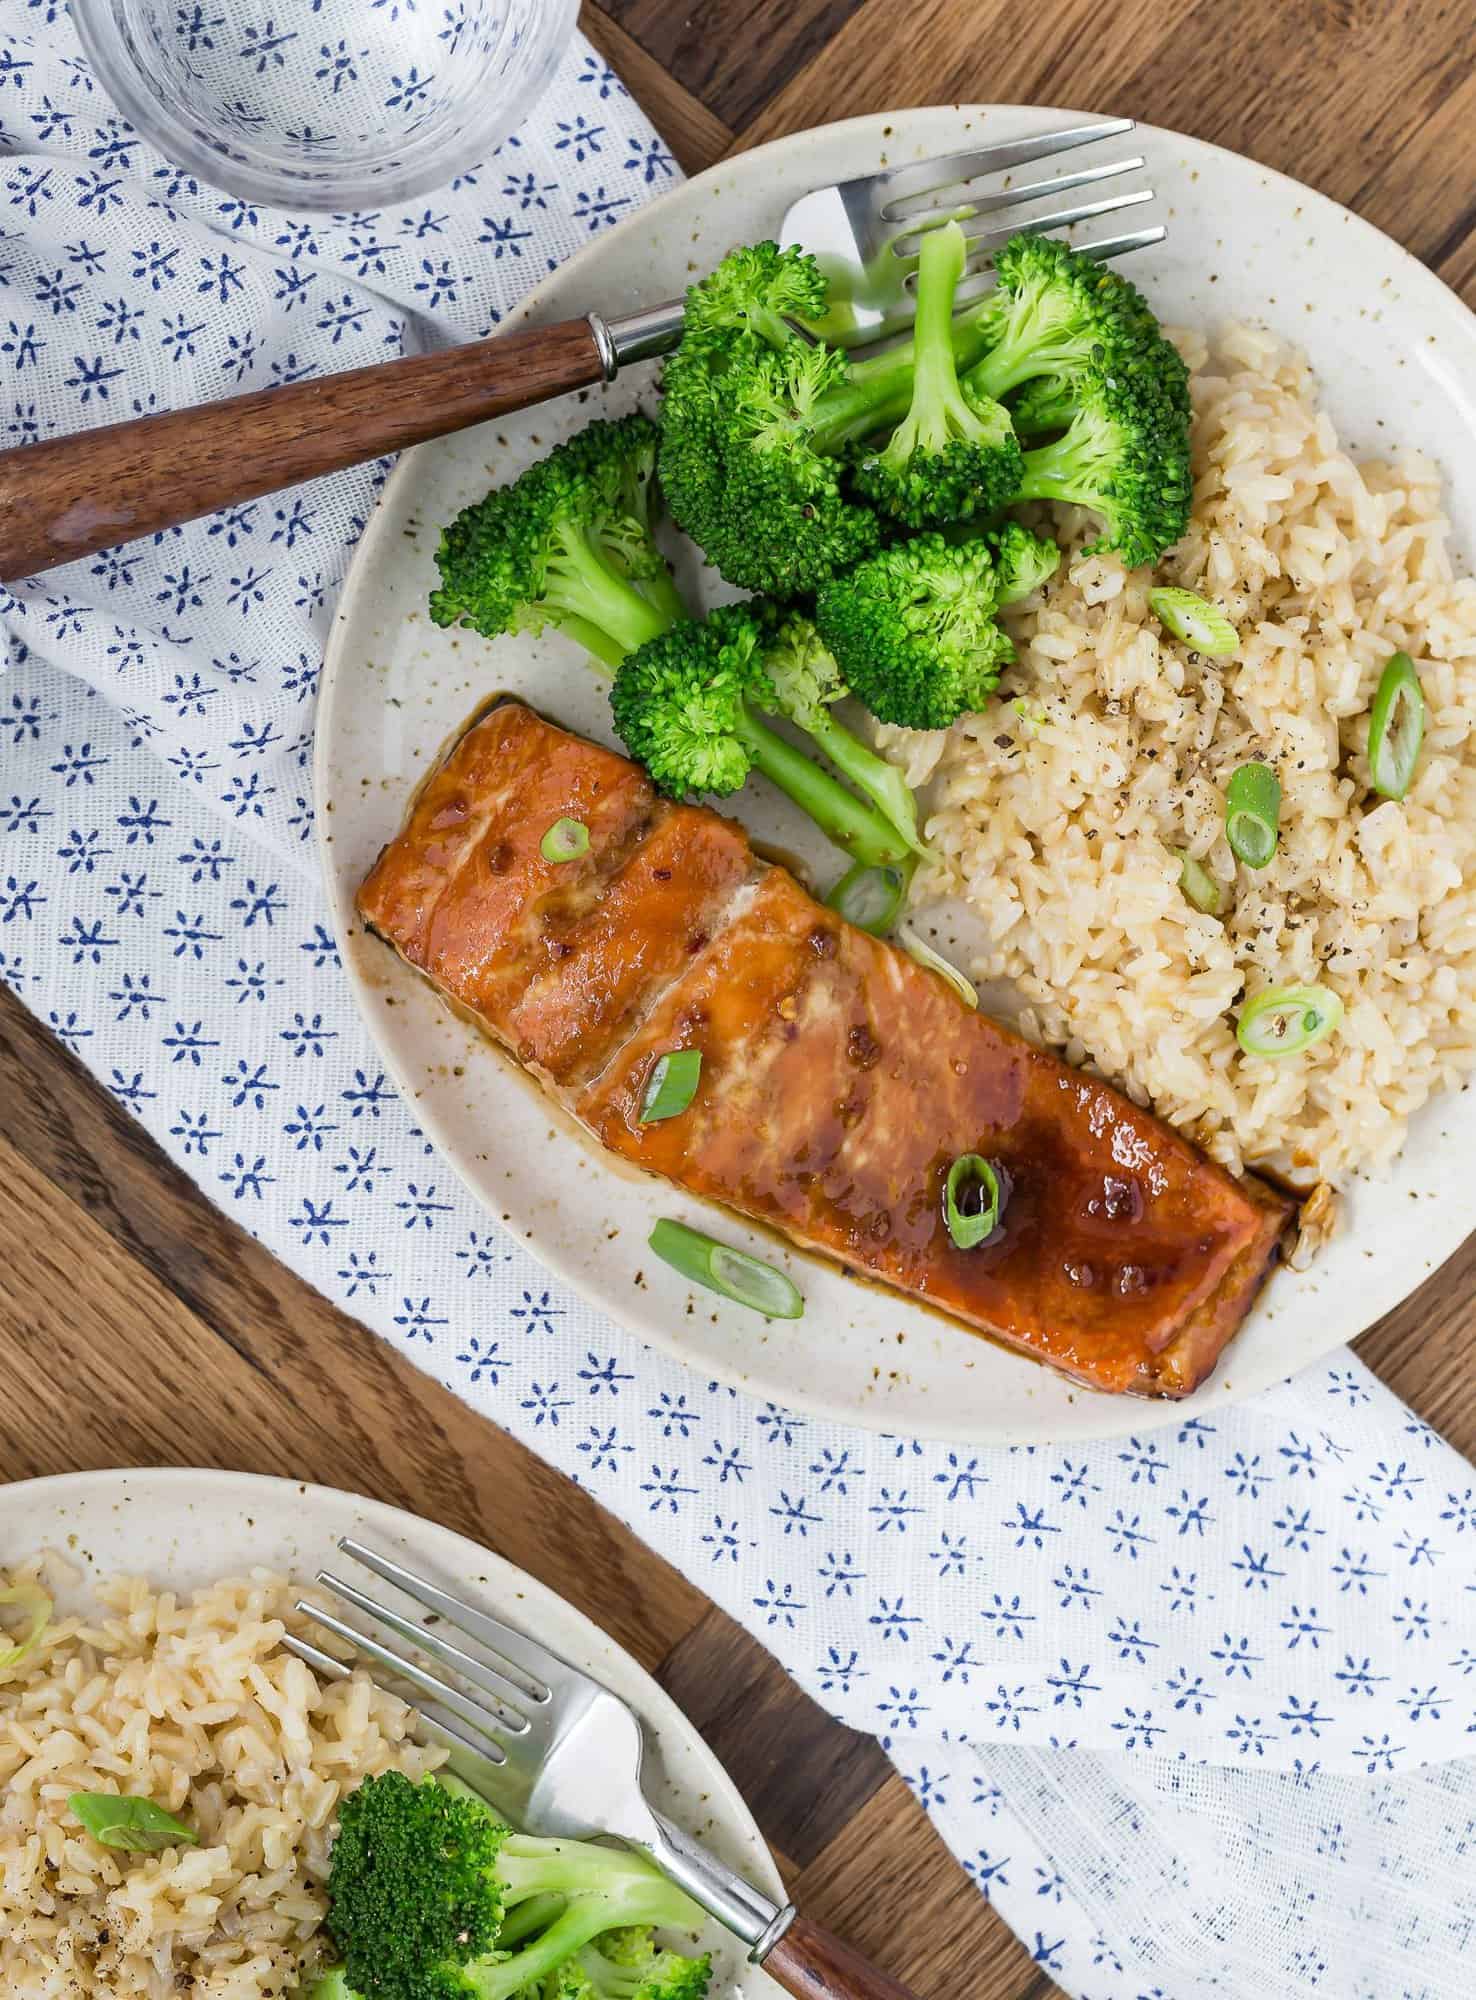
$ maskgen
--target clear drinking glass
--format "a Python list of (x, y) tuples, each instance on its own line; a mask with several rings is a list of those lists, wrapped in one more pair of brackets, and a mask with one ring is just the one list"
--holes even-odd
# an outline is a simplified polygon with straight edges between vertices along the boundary
[(271, 0), (71, 0), (71, 15), (100, 81), (135, 127), (173, 161), (233, 195), (291, 208), (342, 210), (391, 204), (441, 186), (485, 156), (526, 118), (551, 78), (573, 32), (578, 0)]

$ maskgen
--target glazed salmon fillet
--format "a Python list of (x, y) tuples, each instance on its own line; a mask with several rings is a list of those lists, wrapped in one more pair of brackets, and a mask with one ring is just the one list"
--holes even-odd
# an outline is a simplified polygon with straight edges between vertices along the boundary
[[(1103, 1391), (1180, 1397), (1207, 1378), (1273, 1265), (1294, 1204), (1253, 1179), (1238, 1182), (1147, 1112), (965, 1005), (941, 977), (817, 903), (787, 872), (755, 856), (742, 830), (716, 812), (663, 801), (637, 766), (508, 700), (473, 725), (419, 792), (403, 831), (384, 849), (358, 895), (365, 922), (526, 1065), (604, 1147), (691, 1193), (712, 1199)], [(943, 1216), (943, 1182), (961, 1153), (979, 1153), (1004, 1167), (1011, 1189), (997, 1236), (971, 1251), (954, 1247)], [(654, 1062), (679, 1047), (702, 1051), (698, 1092), (680, 1115), (642, 1125), (639, 1112)], [(561, 816), (589, 827), (588, 852), (569, 862), (546, 861), (539, 843)]]

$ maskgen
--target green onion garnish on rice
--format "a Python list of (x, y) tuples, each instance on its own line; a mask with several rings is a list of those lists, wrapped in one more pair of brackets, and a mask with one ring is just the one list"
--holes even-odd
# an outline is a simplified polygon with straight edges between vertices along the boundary
[(1171, 635), (1203, 655), (1214, 658), (1229, 658), (1239, 649), (1238, 632), (1219, 607), (1189, 589), (1161, 585), (1148, 591), (1148, 605), (1154, 615)]
[(1340, 997), (1329, 989), (1311, 983), (1268, 988), (1243, 1006), (1236, 1028), (1238, 1044), (1248, 1054), (1264, 1057), (1283, 1057), (1302, 1053), (1332, 1033), (1342, 1021), (1344, 1009)]
[(1279, 780), (1270, 766), (1260, 762), (1248, 762), (1237, 769), (1231, 778), (1226, 795), (1226, 829), (1228, 841), (1237, 858), (1248, 867), (1259, 869), (1267, 866), (1275, 854), (1278, 836), (1278, 823), (1282, 795)]
[(958, 1155), (949, 1168), (944, 1187), (944, 1216), (950, 1239), (957, 1248), (965, 1251), (979, 1246), (995, 1235), (1011, 1191), (1009, 1176), (1002, 1167), (977, 1154)]
[(655, 1224), (648, 1240), (651, 1250), (687, 1279), (770, 1318), (798, 1319), (804, 1312), (804, 1297), (788, 1276), (762, 1260), (722, 1244), (705, 1234), (664, 1217)]
[(171, 1846), (197, 1846), (199, 1837), (189, 1826), (147, 1798), (103, 1793), (79, 1793), (69, 1796), (68, 1808), (94, 1840), (109, 1848), (134, 1853), (155, 1853)]
[(546, 861), (556, 864), (567, 862), (580, 857), (589, 851), (590, 839), (588, 826), (573, 817), (560, 817), (547, 829), (540, 843), (540, 852)]
[(661, 1121), (684, 1112), (690, 1105), (696, 1093), (702, 1065), (702, 1052), (692, 1047), (664, 1052), (653, 1065), (648, 1078), (639, 1116), (642, 1124)]
[(1396, 651), (1384, 668), (1370, 711), (1368, 758), (1372, 788), (1387, 799), (1403, 800), (1412, 782), (1424, 735), (1426, 706), (1419, 678), (1407, 653)]
[(1181, 861), (1180, 886), (1187, 900), (1196, 908), (1205, 914), (1218, 915), (1223, 907), (1224, 895), (1223, 886), (1203, 864), (1184, 850), (1177, 850)]

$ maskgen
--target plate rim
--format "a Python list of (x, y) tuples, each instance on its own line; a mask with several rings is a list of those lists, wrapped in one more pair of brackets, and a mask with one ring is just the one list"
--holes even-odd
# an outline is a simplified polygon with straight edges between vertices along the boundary
[[(601, 260), (613, 238), (636, 231), (734, 168), (747, 172), (751, 163), (801, 150), (821, 135), (843, 135), (859, 144), (884, 143), (890, 127), (908, 119), (990, 119), (1011, 113), (1032, 121), (1081, 122), (1107, 114), (1057, 105), (970, 102), (897, 108), (860, 114), (791, 132), (723, 159), (656, 197), (543, 275), (499, 324), (499, 332), (539, 322), (550, 289)], [(1284, 1376), (1261, 1377), (1245, 1391), (1228, 1378), (1233, 1339), (1215, 1372), (1193, 1396), (1179, 1400), (1107, 1395), (1068, 1382), (1093, 1410), (1092, 1428), (1058, 1435), (1049, 1428), (1017, 1437), (950, 1424), (946, 1415), (904, 1418), (909, 1435), (925, 1441), (958, 1444), (1092, 1442), (1163, 1428), (1194, 1415), (1229, 1408), (1274, 1388)], [(898, 1420), (883, 1407), (840, 1402), (809, 1388), (795, 1389), (709, 1350), (694, 1358), (656, 1312), (646, 1317), (589, 1289), (568, 1259), (551, 1256), (549, 1241), (541, 1237), (529, 1254), (583, 1301), (681, 1364), (750, 1396), (768, 1396), (812, 1417), (884, 1436)], [(1476, 354), (1476, 312), (1436, 273), (1388, 233), (1322, 191), (1243, 153), (1168, 126), (1137, 120), (1123, 139), (1149, 135), (1198, 157), (1198, 166), (1226, 160), (1275, 187), (1283, 200), (1314, 209), (1308, 223), (1337, 220), (1393, 258), (1400, 279), (1456, 324)], [(314, 728), (313, 779), (315, 800), (330, 799), (328, 731), (319, 725), (332, 710), (342, 680), (351, 595), (361, 591), (402, 487), (414, 481), (423, 458), (446, 442), (435, 438), (402, 453), (385, 484), (343, 579), (325, 646)], [(337, 945), (360, 1020), (397, 1086), (418, 1106), (422, 1094), (393, 1047), (380, 1039), (348, 931), (362, 930), (351, 902), (340, 897), (327, 814), (317, 815), (314, 843)], [(1378, 1319), (1401, 1306), (1455, 1256), (1476, 1229), (1476, 1195), (1474, 1188), (1458, 1235), (1437, 1238), (1435, 1261), (1412, 1273), (1398, 1297), (1369, 1308), (1359, 1324), (1296, 1366), (1310, 1368), (1369, 1331)], [(519, 1240), (463, 1174), (456, 1156), (427, 1125), (439, 1157), (503, 1234)], [(1008, 1348), (1007, 1357), (1037, 1368), (1047, 1365)], [(961, 1321), (949, 1324), (965, 1337), (973, 1338)]]

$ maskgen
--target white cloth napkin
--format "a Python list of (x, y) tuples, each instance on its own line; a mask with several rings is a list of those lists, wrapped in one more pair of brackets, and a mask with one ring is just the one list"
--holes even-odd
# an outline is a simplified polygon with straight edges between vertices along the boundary
[[(1345, 1353), (1245, 1407), (1122, 1443), (988, 1452), (845, 1430), (762, 1405), (647, 1351), (549, 1279), (460, 1189), (389, 1084), (342, 981), (313, 868), (308, 758), (321, 636), (383, 467), (280, 494), (17, 586), (0, 599), (9, 670), (0, 680), (0, 973), (215, 1199), (305, 1277), (588, 1488), (743, 1621), (834, 1714), (879, 1736), (959, 1856), (1053, 1978), (1082, 2000), (1465, 1999), (1476, 1923), (1476, 1781), (1466, 1757), (1476, 1728), (1476, 1474)], [(672, 160), (604, 62), (577, 43), (531, 123), (474, 174), (407, 209), (313, 220), (226, 199), (151, 155), (102, 98), (51, 0), (0, 0), (0, 423), (8, 444), (487, 330), (541, 272), (673, 178)]]

